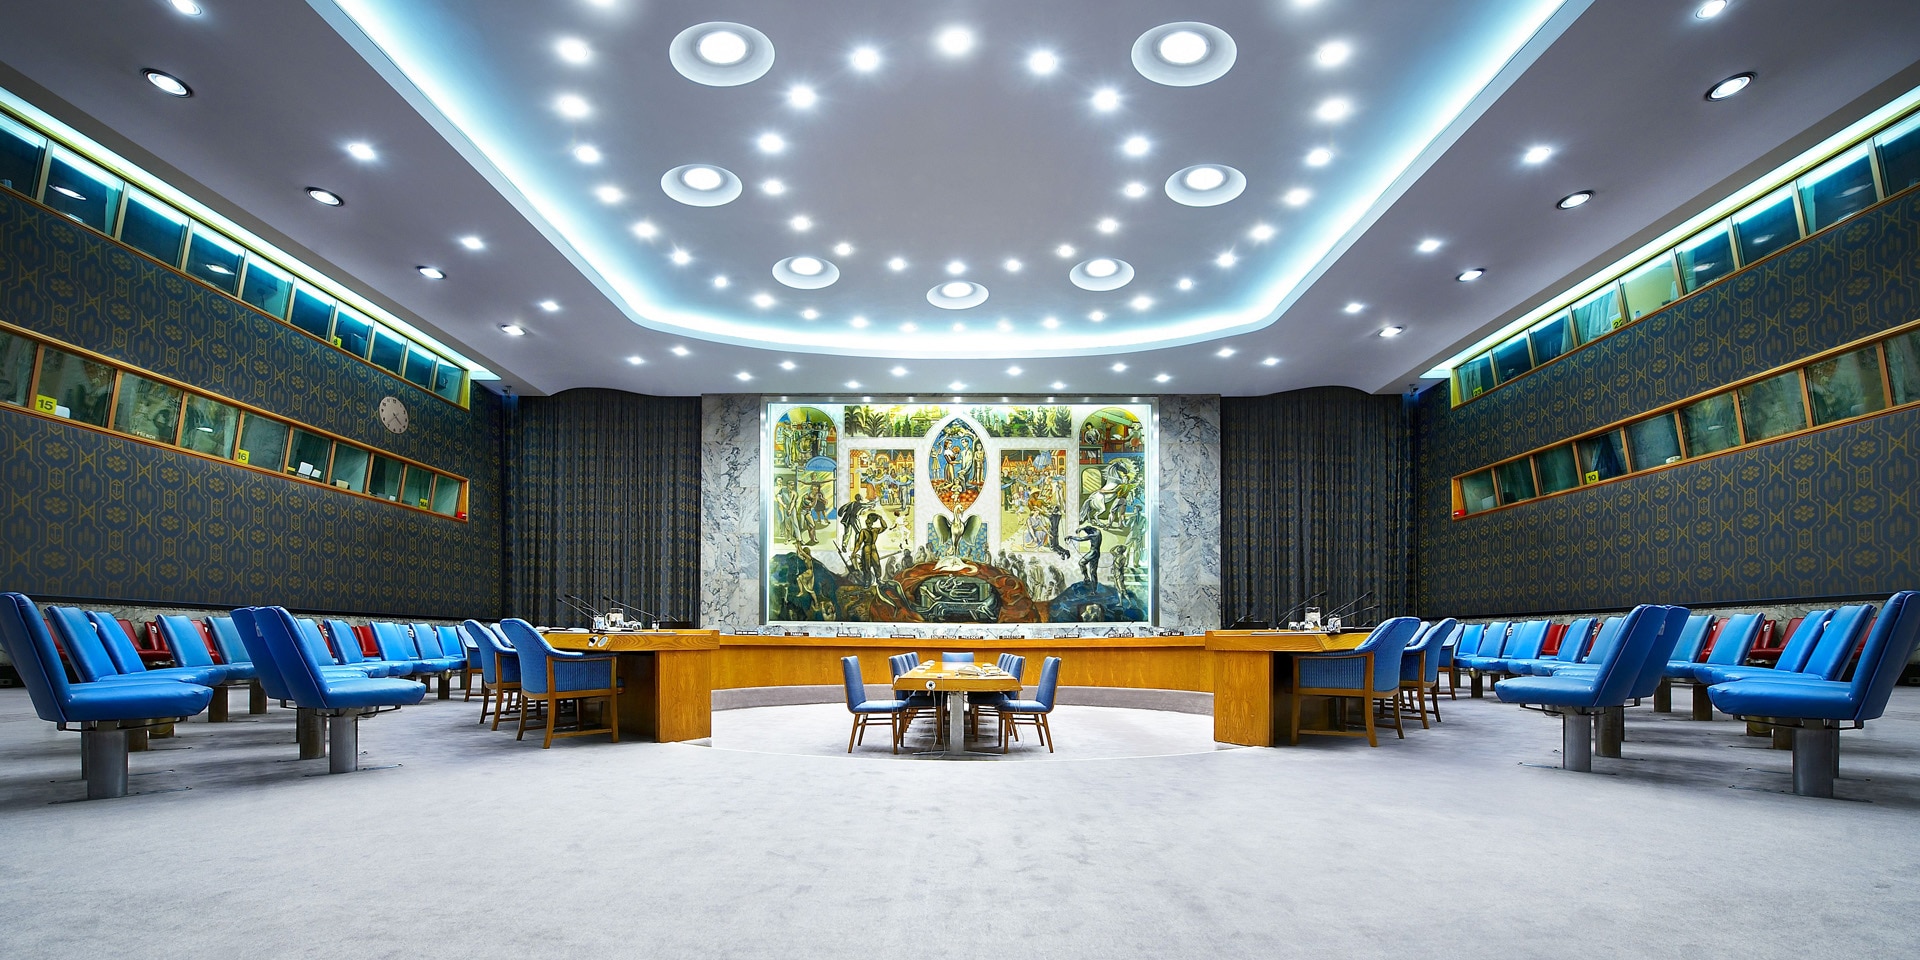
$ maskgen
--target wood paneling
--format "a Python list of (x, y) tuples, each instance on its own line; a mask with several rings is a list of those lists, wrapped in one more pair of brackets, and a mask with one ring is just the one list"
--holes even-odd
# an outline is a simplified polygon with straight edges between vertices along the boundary
[[(1290, 727), (1292, 657), (1303, 654), (1353, 649), (1366, 640), (1367, 632), (1340, 633), (1277, 631), (1209, 631), (1205, 641), (1213, 659), (1215, 740), (1251, 746), (1279, 746), (1288, 743)], [(1302, 725), (1327, 726), (1333, 721), (1325, 698), (1311, 698), (1304, 706)]]
[(916, 650), (924, 660), (937, 659), (942, 650), (970, 651), (986, 661), (1005, 651), (1026, 657), (1024, 683), (1036, 683), (1044, 657), (1057, 655), (1062, 659), (1060, 683), (1065, 686), (1126, 687), (1210, 692), (1213, 688), (1212, 668), (1203, 637), (1008, 639), (943, 641), (934, 645), (917, 638), (783, 637), (722, 635), (714, 666), (713, 688), (841, 684), (840, 657), (859, 656), (865, 683), (891, 684), (888, 656)]
[(1212, 653), (1214, 678), (1214, 739), (1220, 742), (1254, 746), (1272, 746), (1274, 654), (1262, 651), (1222, 651)]
[(716, 630), (681, 630), (607, 634), (552, 632), (543, 635), (556, 649), (618, 654), (618, 669), (622, 686), (617, 702), (622, 730), (630, 735), (648, 736), (661, 742), (701, 739), (711, 735), (711, 699), (714, 652), (719, 643)]

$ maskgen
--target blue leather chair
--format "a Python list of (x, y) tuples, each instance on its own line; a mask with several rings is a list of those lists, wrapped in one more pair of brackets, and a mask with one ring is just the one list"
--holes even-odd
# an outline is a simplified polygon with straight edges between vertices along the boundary
[(1585, 772), (1591, 770), (1592, 718), (1596, 712), (1623, 706), (1644, 672), (1657, 679), (1675, 643), (1687, 612), (1682, 608), (1643, 604), (1629, 613), (1612, 633), (1604, 629), (1587, 662), (1589, 670), (1557, 672), (1553, 675), (1509, 678), (1495, 685), (1495, 693), (1502, 702), (1540, 705), (1560, 713), (1563, 726), (1562, 769)]
[(1582, 675), (1595, 673), (1600, 669), (1599, 665), (1610, 658), (1621, 641), (1621, 634), (1626, 618), (1622, 616), (1613, 616), (1603, 620), (1586, 652), (1575, 661), (1569, 662), (1556, 659), (1533, 661), (1531, 668), (1531, 676)]
[(1541, 658), (1541, 652), (1552, 624), (1551, 620), (1532, 620), (1515, 624), (1506, 647), (1500, 655), (1490, 658), (1476, 658), (1485, 661), (1477, 667), (1482, 672), (1496, 679), (1517, 674), (1522, 665)]
[(438, 677), (437, 699), (449, 700), (451, 676), (454, 671), (464, 669), (466, 662), (466, 655), (464, 649), (443, 644), (438, 630), (430, 624), (416, 622), (411, 625), (412, 638), (422, 663), (428, 664), (429, 669), (423, 672)]
[(847, 752), (851, 753), (856, 743), (863, 742), (866, 729), (875, 719), (884, 716), (888, 719), (893, 753), (898, 753), (904, 727), (902, 722), (907, 708), (907, 700), (900, 699), (871, 700), (867, 698), (858, 658), (856, 655), (841, 658), (847, 707), (853, 716)]
[(1845, 724), (1857, 729), (1883, 714), (1893, 689), (1920, 639), (1920, 594), (1905, 590), (1890, 597), (1873, 625), (1850, 681), (1776, 678), (1738, 680), (1708, 687), (1713, 706), (1742, 719), (1793, 728), (1793, 790), (1797, 795), (1831, 798), (1839, 760), (1839, 732)]
[[(1742, 679), (1840, 680), (1856, 647), (1864, 639), (1875, 608), (1870, 604), (1843, 607), (1833, 611), (1818, 611), (1820, 622), (1813, 631), (1798, 630), (1776, 663), (1795, 663), (1795, 668), (1748, 666), (1737, 664), (1698, 664), (1694, 670), (1694, 682), (1710, 686)], [(1809, 635), (1818, 637), (1798, 651), (1791, 650), (1793, 643)], [(1790, 660), (1788, 653), (1797, 653)]]
[(83, 612), (77, 608), (55, 606), (47, 608), (55, 630), (73, 662), (76, 674), (83, 681), (94, 682), (115, 677), (135, 677), (154, 680), (173, 680), (211, 687), (221, 681), (225, 673), (218, 667), (193, 668), (178, 667), (149, 670), (116, 618), (103, 613)]
[(1501, 658), (1511, 638), (1509, 632), (1511, 621), (1496, 621), (1485, 625), (1480, 641), (1472, 654), (1456, 658), (1456, 663), (1468, 669), (1470, 674), (1470, 696), (1476, 698), (1482, 697), (1484, 692), (1484, 666), (1490, 661)]
[[(255, 668), (258, 681), (267, 696), (296, 710), (296, 739), (299, 759), (317, 759), (327, 754), (327, 719), (318, 708), (299, 704), (285, 673), (287, 666), (263, 637), (259, 622), (261, 612), (269, 608), (236, 608), (230, 617), (233, 627)], [(339, 679), (367, 679), (366, 671), (358, 666), (332, 665), (329, 653), (329, 663), (321, 669)]]
[(1461, 630), (1458, 636), (1446, 649), (1442, 666), (1449, 671), (1449, 698), (1457, 698), (1457, 690), (1462, 666), (1461, 658), (1474, 655), (1487, 626), (1483, 624), (1467, 624)]
[(1049, 716), (1055, 705), (1061, 659), (1050, 656), (1044, 658), (1033, 700), (1008, 697), (1004, 705), (998, 707), (1001, 749), (1004, 754), (1009, 750), (1010, 739), (1017, 737), (1016, 725), (1023, 719), (1034, 727), (1039, 741), (1048, 748), (1049, 753), (1054, 752), (1054, 741), (1051, 734)]
[(1554, 669), (1577, 663), (1584, 657), (1593, 634), (1594, 618), (1584, 617), (1573, 620), (1562, 635), (1560, 646), (1552, 656), (1543, 655), (1529, 660), (1508, 660), (1509, 674), (1517, 676), (1550, 675)]
[(324, 633), (331, 651), (339, 664), (359, 669), (367, 676), (376, 678), (405, 677), (413, 671), (412, 661), (394, 662), (367, 658), (351, 625), (343, 619), (327, 619), (324, 624)]
[(380, 661), (386, 664), (389, 677), (413, 676), (432, 672), (430, 668), (419, 659), (418, 650), (406, 628), (398, 624), (382, 621), (374, 621), (369, 624), (373, 634), (376, 647), (380, 653)]
[(254, 678), (254, 669), (250, 663), (214, 664), (206, 639), (191, 618), (179, 615), (161, 615), (156, 621), (161, 638), (171, 652), (176, 663), (185, 667), (217, 667), (222, 672), (217, 684), (208, 684), (215, 688), (208, 710), (208, 722), (226, 722), (229, 718), (227, 688), (238, 685), (249, 685)]
[(1697, 682), (1698, 671), (1705, 667), (1738, 666), (1744, 662), (1763, 625), (1763, 617), (1759, 614), (1742, 614), (1729, 617), (1722, 625), (1707, 656), (1699, 662), (1676, 663), (1674, 659), (1669, 661), (1662, 684), (1683, 683), (1692, 685), (1692, 720), (1710, 721), (1714, 718), (1711, 703), (1706, 691), (1706, 684)]
[(249, 713), (257, 715), (267, 713), (268, 696), (257, 675), (257, 668), (253, 665), (250, 654), (240, 637), (239, 631), (231, 616), (211, 616), (206, 619), (214, 646), (223, 662), (230, 665), (245, 665), (249, 672)]
[[(616, 657), (609, 654), (587, 654), (554, 649), (527, 621), (515, 618), (501, 621), (500, 628), (515, 650), (520, 666), (522, 708), (516, 738), (523, 739), (527, 718), (527, 707), (536, 702), (545, 706), (546, 728), (543, 748), (550, 748), (553, 738), (609, 733), (614, 744), (619, 740), (619, 712), (615, 701), (618, 693)], [(604, 700), (608, 723), (607, 727), (585, 728), (585, 700)], [(575, 701), (575, 725), (573, 729), (556, 733), (556, 722), (561, 702)]]
[(476, 645), (466, 637), (464, 629), (454, 625), (441, 625), (434, 627), (440, 638), (442, 649), (450, 655), (457, 655), (463, 658), (463, 663), (459, 668), (464, 700), (470, 701), (475, 693), (473, 678), (480, 673), (479, 653)]
[[(920, 710), (938, 710), (938, 700), (935, 694), (925, 691), (913, 691), (900, 698), (906, 702), (905, 714), (902, 721), (903, 725), (910, 725)], [(889, 657), (889, 666), (891, 677), (896, 680), (903, 674), (917, 667), (918, 653), (905, 653)]]
[[(979, 717), (987, 710), (998, 711), (1005, 703), (1013, 699), (1013, 695), (1005, 692), (981, 692), (967, 694), (966, 699), (972, 723), (972, 733), (976, 736)], [(997, 656), (996, 667), (1011, 676), (1021, 678), (1024, 674), (1024, 657), (1011, 653), (1002, 653)]]
[(976, 663), (974, 652), (942, 652), (940, 661), (944, 664), (954, 663), (969, 665)]
[(1428, 728), (1427, 715), (1430, 708), (1435, 723), (1440, 721), (1438, 702), (1438, 681), (1441, 651), (1458, 630), (1458, 621), (1452, 618), (1446, 618), (1435, 623), (1424, 625), (1404, 651), (1401, 664), (1400, 685), (1402, 696), (1410, 699), (1410, 704), (1420, 718), (1423, 728)]
[(298, 623), (283, 607), (259, 607), (252, 610), (256, 630), (280, 671), (297, 707), (316, 711), (327, 723), (329, 773), (345, 773), (359, 770), (358, 722), (364, 716), (422, 702), (426, 686), (408, 680), (369, 677), (338, 668), (316, 625)]
[[(1667, 687), (1666, 680), (1677, 679), (1690, 679), (1692, 675), (1692, 665), (1700, 656), (1714, 619), (1710, 614), (1690, 615), (1663, 672), (1662, 689)], [(1656, 712), (1665, 712), (1660, 706), (1656, 705)]]
[[(1290, 743), (1297, 744), (1300, 733), (1342, 736), (1366, 736), (1371, 747), (1378, 745), (1375, 729), (1376, 704), (1391, 703), (1396, 733), (1404, 739), (1398, 698), (1403, 652), (1421, 625), (1417, 617), (1396, 617), (1379, 624), (1359, 646), (1348, 652), (1301, 655), (1293, 657)], [(1300, 713), (1304, 696), (1344, 697), (1360, 699), (1365, 733), (1347, 730), (1301, 730)]]
[(519, 719), (520, 712), (525, 709), (520, 697), (520, 663), (516, 651), (496, 629), (471, 618), (462, 624), (475, 643), (482, 676), (482, 694), (483, 706), (480, 722), (486, 724), (490, 701), (493, 718), (491, 729), (497, 730), (502, 719)]
[(87, 800), (126, 796), (127, 790), (128, 730), (177, 721), (205, 709), (213, 693), (208, 687), (171, 680), (106, 681), (69, 683), (56, 646), (39, 611), (29, 597), (16, 593), (0, 594), (0, 643), (27, 689), (38, 716), (64, 730), (77, 728), (81, 732), (83, 772), (87, 782)]

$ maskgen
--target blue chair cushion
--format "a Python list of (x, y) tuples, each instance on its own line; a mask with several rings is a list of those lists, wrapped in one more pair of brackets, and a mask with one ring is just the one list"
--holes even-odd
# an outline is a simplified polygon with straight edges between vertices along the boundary
[(71, 722), (153, 719), (196, 715), (206, 708), (214, 692), (209, 687), (169, 680), (161, 681), (76, 683), (70, 687), (70, 698), (63, 711)]
[(1549, 677), (1518, 677), (1501, 681), (1495, 685), (1495, 693), (1502, 702), (1534, 704), (1549, 706), (1565, 706), (1580, 707), (1592, 705), (1595, 693), (1594, 683), (1598, 676), (1570, 677), (1557, 674)]
[(1821, 678), (1808, 674), (1768, 667), (1735, 665), (1697, 664), (1693, 674), (1695, 681), (1709, 685), (1715, 685), (1750, 679), (1783, 680), (1812, 679), (1817, 681)]
[(1749, 679), (1709, 687), (1712, 703), (1722, 711), (1739, 716), (1798, 718), (1826, 720), (1851, 720), (1860, 706), (1853, 696), (1853, 684), (1820, 680)]
[(1026, 713), (1050, 713), (1052, 707), (1037, 700), (1016, 699), (1009, 697), (999, 709), (1015, 712)]
[(1368, 683), (1365, 657), (1351, 654), (1333, 656), (1306, 655), (1299, 658), (1299, 670), (1300, 684), (1302, 688), (1364, 689)]
[(867, 700), (849, 708), (853, 713), (866, 714), (898, 712), (906, 708), (908, 701), (896, 699), (888, 700)]
[(327, 707), (332, 708), (349, 708), (419, 704), (427, 693), (425, 685), (407, 680), (361, 677), (329, 678), (325, 685)]

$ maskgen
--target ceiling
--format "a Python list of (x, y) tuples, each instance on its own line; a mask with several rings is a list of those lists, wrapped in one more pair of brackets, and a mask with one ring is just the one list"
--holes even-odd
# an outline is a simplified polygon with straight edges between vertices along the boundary
[[(200, 0), (201, 16), (181, 16), (168, 0), (129, 0), (82, 31), (54, 4), (11, 11), (0, 44), (1, 83), (466, 352), (527, 395), (595, 385), (651, 393), (1264, 393), (1322, 384), (1398, 392), (1439, 359), (1919, 80), (1920, 4), (1871, 0), (1835, 7), (1778, 0), (1736, 0), (1710, 21), (1690, 2), (1275, 0), (990, 3), (313, 0), (307, 5)], [(1184, 29), (1204, 37), (1217, 78), (1180, 86), (1155, 41)], [(737, 176), (739, 197), (711, 206), (707, 199), (678, 176), (690, 164)], [(1231, 200), (1196, 206), (1182, 176), (1193, 165), (1221, 166)], [(744, 68), (701, 62), (697, 42), (721, 30), (747, 40)], [(140, 81), (147, 66), (181, 76), (196, 96), (172, 101)], [(1735, 99), (1709, 104), (1701, 94), (1721, 78), (1750, 69), (1759, 79)], [(1564, 212), (1553, 201), (1586, 188), (1595, 202)], [(337, 209), (307, 199), (312, 184), (347, 198)], [(349, 156), (347, 143), (372, 146), (372, 161)], [(1521, 160), (1533, 146), (1552, 148), (1544, 163)]]

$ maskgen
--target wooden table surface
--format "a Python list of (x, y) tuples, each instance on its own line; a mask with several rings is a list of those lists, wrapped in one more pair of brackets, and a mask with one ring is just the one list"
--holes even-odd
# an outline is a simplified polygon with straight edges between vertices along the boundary
[(896, 678), (893, 683), (895, 691), (915, 691), (920, 690), (978, 692), (1013, 692), (1021, 689), (1020, 678), (997, 671), (989, 675), (971, 675), (959, 672), (957, 665), (950, 665), (935, 661), (923, 661), (920, 665)]

